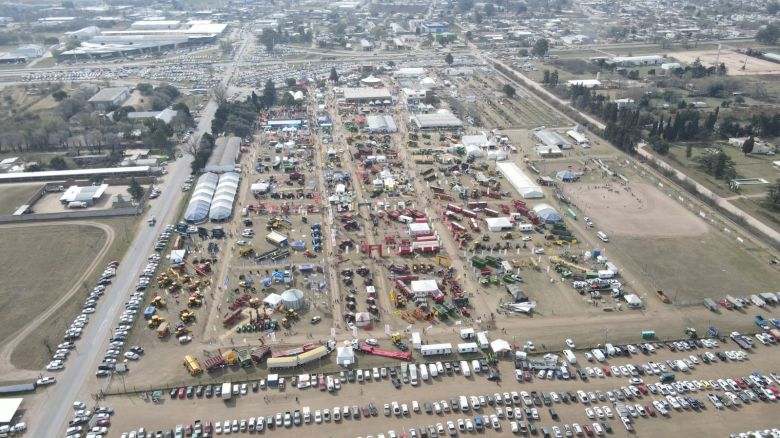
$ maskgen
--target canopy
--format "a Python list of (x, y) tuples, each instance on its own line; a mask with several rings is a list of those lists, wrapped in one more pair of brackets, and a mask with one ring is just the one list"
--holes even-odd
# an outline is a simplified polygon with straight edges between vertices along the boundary
[(267, 296), (263, 301), (263, 303), (272, 308), (276, 308), (281, 304), (282, 300), (282, 299), (281, 295), (274, 293), (272, 293)]
[(493, 352), (497, 354), (500, 353), (505, 353), (511, 351), (511, 347), (509, 343), (505, 340), (501, 339), (497, 339), (492, 341), (490, 345)]

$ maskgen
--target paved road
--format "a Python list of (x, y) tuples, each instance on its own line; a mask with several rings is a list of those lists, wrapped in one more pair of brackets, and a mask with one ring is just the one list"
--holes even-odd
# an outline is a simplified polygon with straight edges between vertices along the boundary
[[(106, 385), (108, 381), (95, 382), (94, 374), (106, 348), (114, 326), (137, 280), (137, 276), (147, 262), (146, 258), (151, 251), (157, 238), (166, 224), (176, 223), (181, 196), (180, 188), (190, 173), (191, 156), (187, 155), (168, 166), (169, 173), (160, 185), (163, 191), (162, 195), (150, 203), (151, 207), (139, 223), (137, 233), (121, 263), (113, 283), (99, 304), (74, 352), (66, 363), (65, 370), (56, 375), (58, 383), (47, 391), (47, 398), (38, 411), (29, 413), (30, 437), (58, 437), (72, 414), (71, 406), (74, 400), (89, 402), (92, 395), (98, 392), (101, 385)], [(212, 98), (202, 112), (200, 122), (193, 136), (196, 140), (209, 130), (218, 105)], [(235, 71), (236, 61), (225, 73), (224, 85), (229, 82)], [(151, 228), (146, 224), (146, 217), (157, 217), (157, 224)], [(244, 55), (247, 38), (236, 53), (239, 58)], [(248, 39), (253, 37), (247, 32)]]

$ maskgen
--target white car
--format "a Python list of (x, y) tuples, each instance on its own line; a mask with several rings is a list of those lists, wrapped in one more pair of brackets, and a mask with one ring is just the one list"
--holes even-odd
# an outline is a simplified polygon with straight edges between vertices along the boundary
[(53, 371), (60, 370), (64, 369), (64, 365), (62, 361), (60, 360), (54, 360), (49, 363), (46, 368), (49, 371)]
[(241, 246), (246, 246), (250, 244), (250, 242), (245, 240), (238, 240), (236, 243), (236, 245)]
[(124, 357), (131, 360), (137, 360), (141, 357), (139, 355), (133, 352), (132, 352), (129, 351), (124, 353)]
[(566, 339), (565, 342), (567, 346), (569, 349), (573, 349), (577, 347), (572, 339)]
[(53, 377), (42, 377), (36, 381), (36, 385), (41, 386), (50, 385), (56, 383), (56, 379)]
[(530, 241), (533, 239), (529, 236), (523, 236), (522, 239), (522, 241)]
[(369, 339), (365, 339), (365, 343), (372, 346), (378, 346), (378, 340), (373, 338), (367, 338)]

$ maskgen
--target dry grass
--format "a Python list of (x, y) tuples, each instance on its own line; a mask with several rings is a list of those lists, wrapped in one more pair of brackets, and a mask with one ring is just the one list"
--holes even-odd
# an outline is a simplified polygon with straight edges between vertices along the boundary
[(19, 207), (30, 199), (36, 191), (40, 189), (40, 185), (34, 184), (20, 184), (18, 185), (4, 185), (0, 193), (0, 214), (7, 215), (13, 214), (16, 210)]
[[(21, 322), (32, 318), (72, 287), (74, 282), (94, 262), (94, 254), (102, 248), (106, 235), (102, 230), (91, 226), (72, 225), (62, 222), (50, 226), (7, 229), (0, 230), (0, 240), (4, 249), (0, 254), (0, 261), (5, 268), (3, 277), (5, 281), (0, 284), (0, 305), (7, 309), (13, 309), (17, 320)], [(54, 346), (62, 340), (62, 334), (80, 309), (84, 298), (94, 285), (90, 282), (84, 285), (83, 289), (44, 325), (35, 330), (28, 339), (21, 343), (12, 354), (11, 361), (16, 367), (27, 369), (40, 369), (48, 360), (49, 354), (44, 342)], [(108, 260), (121, 258), (133, 236), (134, 218), (113, 218), (100, 220), (115, 229), (116, 237), (107, 255), (101, 260), (93, 271), (94, 277)], [(6, 325), (0, 328), (0, 340), (4, 340), (21, 327), (20, 323)]]

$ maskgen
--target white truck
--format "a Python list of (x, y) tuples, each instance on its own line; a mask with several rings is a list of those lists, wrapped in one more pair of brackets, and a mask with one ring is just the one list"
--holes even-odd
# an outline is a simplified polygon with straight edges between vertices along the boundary
[(231, 399), (232, 393), (232, 385), (230, 382), (226, 382), (222, 384), (221, 395), (222, 399), (226, 401)]
[(410, 382), (412, 386), (417, 386), (419, 382), (418, 383), (417, 370), (417, 366), (414, 364), (409, 364), (409, 372)]
[(603, 362), (605, 361), (605, 357), (603, 353), (600, 349), (593, 349), (592, 352), (594, 358), (599, 362)]
[(570, 364), (575, 365), (577, 362), (576, 357), (572, 351), (568, 349), (564, 350), (563, 349), (563, 354), (566, 359)]

